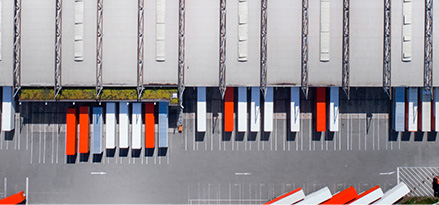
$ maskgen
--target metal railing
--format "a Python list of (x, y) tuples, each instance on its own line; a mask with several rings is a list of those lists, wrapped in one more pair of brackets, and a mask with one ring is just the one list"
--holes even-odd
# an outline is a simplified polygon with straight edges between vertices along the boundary
[(264, 98), (265, 98), (267, 83), (267, 0), (261, 0), (261, 56), (260, 81), (260, 88), (262, 92)]
[(62, 0), (56, 0), (56, 17), (55, 22), (56, 32), (55, 53), (55, 77), (54, 98), (56, 99), (57, 95), (58, 95), (62, 88), (61, 76), (62, 62), (62, 58), (61, 54), (62, 50)]
[(226, 89), (226, 0), (221, 0), (220, 3), (220, 31), (219, 52), (220, 53), (219, 60), (219, 90), (222, 98), (224, 98), (225, 93)]
[(98, 99), (101, 92), (103, 88), (102, 79), (102, 67), (103, 41), (103, 0), (97, 0), (97, 53), (96, 82), (96, 98)]
[(302, 46), (301, 53), (302, 51), (301, 72), (301, 88), (305, 95), (306, 99), (308, 99), (308, 47), (308, 0), (302, 0)]
[(137, 42), (138, 44), (137, 49), (138, 47), (137, 55), (138, 59), (137, 70), (137, 89), (138, 99), (140, 99), (144, 90), (143, 76), (144, 64), (144, 0), (138, 0), (138, 36)]

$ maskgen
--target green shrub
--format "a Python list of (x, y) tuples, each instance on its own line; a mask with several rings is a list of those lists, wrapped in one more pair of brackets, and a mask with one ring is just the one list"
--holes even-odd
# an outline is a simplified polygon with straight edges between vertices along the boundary
[[(63, 88), (57, 97), (57, 100), (96, 100), (96, 88), (70, 88), (66, 87), (68, 88)], [(101, 93), (99, 97), (100, 100), (137, 100), (137, 92), (136, 88), (104, 88)], [(43, 101), (54, 100), (54, 88), (22, 88), (20, 95), (20, 100), (28, 100)], [(171, 100), (172, 93), (176, 93), (178, 92), (177, 88), (146, 88), (142, 95), (142, 99), (149, 100), (169, 100), (171, 104), (178, 104), (178, 98), (172, 98)]]

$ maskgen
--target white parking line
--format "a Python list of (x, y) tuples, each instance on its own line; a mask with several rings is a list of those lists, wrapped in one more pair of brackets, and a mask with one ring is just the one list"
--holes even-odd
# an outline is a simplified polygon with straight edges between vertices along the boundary
[(352, 118), (348, 119), (350, 120), (349, 127), (350, 135), (349, 133), (350, 141), (350, 150), (353, 150), (353, 132), (352, 134), (353, 130), (353, 120)]
[(26, 177), (26, 189), (25, 187), (26, 193), (25, 192), (26, 195), (26, 204), (28, 204), (29, 198), (29, 177)]
[(52, 130), (51, 134), (52, 138), (52, 144), (51, 148), (52, 148), (51, 154), (52, 154), (51, 161), (52, 165), (54, 162), (54, 149), (55, 151), (54, 146), (54, 140), (55, 142), (54, 137), (54, 133)]
[(346, 135), (347, 137), (346, 136), (347, 142), (347, 150), (349, 150), (349, 114), (347, 114), (347, 118), (346, 129)]
[(309, 136), (308, 134), (309, 140), (309, 151), (311, 151), (312, 137), (312, 133), (311, 126), (312, 128), (311, 124), (312, 126), (312, 122), (310, 119), (309, 122), (308, 126), (309, 130), (308, 129), (309, 133)]
[(18, 141), (17, 137), (18, 139), (18, 135), (19, 129), (17, 123), (17, 115), (14, 115), (14, 122), (16, 130), (15, 129), (14, 136), (14, 145), (15, 143), (14, 149), (17, 150), (18, 148)]
[(27, 130), (26, 133), (26, 150), (28, 150), (29, 138), (29, 127), (30, 127), (28, 123), (26, 130)]
[(186, 115), (183, 114), (182, 126), (183, 128), (182, 132), (183, 134), (185, 146), (185, 151), (187, 151), (187, 136), (186, 121)]
[[(386, 125), (385, 130), (386, 135), (384, 136), (386, 136), (385, 140), (386, 142), (390, 140), (387, 139), (389, 139), (388, 134), (388, 122), (386, 118), (385, 121), (385, 127)], [(387, 149), (387, 144), (389, 143), (386, 143), (386, 151)]]
[(360, 118), (358, 118), (358, 140), (359, 150), (361, 150), (361, 135), (360, 126), (361, 128)]
[(40, 127), (39, 132), (39, 151), (38, 160), (40, 164), (41, 162), (41, 150), (42, 152), (41, 147), (42, 142), (41, 129), (41, 125), (39, 125), (39, 129)]
[(379, 127), (379, 117), (377, 120), (377, 150), (380, 150), (380, 143), (379, 130), (380, 130)]
[(59, 151), (59, 134), (60, 130), (62, 127), (63, 126), (58, 124), (57, 127), (56, 134), (57, 132), (57, 137), (56, 144), (57, 142), (56, 155), (56, 163), (58, 163)]
[(32, 165), (33, 159), (33, 129), (32, 131), (33, 127), (33, 124), (29, 125), (31, 126), (31, 150), (30, 154), (31, 152), (30, 162)]
[(4, 177), (4, 197), (7, 197), (7, 177)]
[(368, 136), (367, 129), (367, 115), (365, 120), (364, 127), (364, 140), (365, 150), (367, 150), (367, 134)]
[(44, 150), (43, 154), (44, 152), (43, 157), (43, 164), (45, 164), (45, 160), (46, 156), (45, 158), (46, 154), (46, 127), (44, 127)]
[(303, 150), (303, 140), (304, 142), (303, 137), (303, 126), (304, 120), (301, 119), (301, 123), (300, 126), (301, 126), (300, 130), (301, 134), (300, 135), (301, 147), (302, 152)]
[(19, 137), (18, 144), (18, 150), (20, 150), (21, 146), (21, 129), (22, 131), (21, 126), (21, 114), (19, 115), (18, 128), (19, 126), (18, 135), (18, 139)]

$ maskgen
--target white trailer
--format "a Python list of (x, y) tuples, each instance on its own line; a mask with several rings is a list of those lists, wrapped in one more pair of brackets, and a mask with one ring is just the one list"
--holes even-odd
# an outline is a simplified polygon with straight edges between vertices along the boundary
[(93, 107), (93, 136), (92, 153), (95, 154), (101, 154), (103, 151), (102, 147), (103, 129), (103, 125), (102, 108), (100, 107)]
[(253, 132), (259, 132), (260, 130), (260, 114), (260, 88), (258, 87), (252, 87), (251, 90), (251, 100), (250, 127), (250, 131)]
[(438, 131), (439, 129), (439, 118), (438, 120), (439, 112), (439, 88), (433, 88), (434, 92), (433, 99), (434, 97), (433, 110), (433, 115), (432, 117), (434, 121), (434, 127), (435, 131)]
[(264, 131), (267, 132), (272, 132), (273, 130), (273, 118), (274, 114), (273, 113), (274, 109), (273, 98), (274, 98), (273, 87), (267, 87), (265, 99), (264, 104)]
[(421, 131), (424, 132), (430, 132), (431, 130), (431, 92), (426, 90), (422, 88), (420, 88), (421, 90), (421, 104), (420, 108), (421, 110)]
[(206, 91), (206, 87), (198, 87), (197, 90), (197, 132), (206, 132)]
[(106, 103), (106, 135), (105, 133), (106, 139), (106, 149), (114, 149), (116, 146), (116, 104), (114, 103)]
[(407, 89), (408, 91), (408, 106), (408, 111), (407, 115), (408, 121), (407, 123), (408, 127), (408, 131), (413, 132), (419, 131), (418, 130), (418, 89), (412, 87)]
[(300, 130), (300, 91), (298, 87), (291, 87), (290, 98), (290, 131), (293, 132), (299, 132)]
[(13, 100), (13, 88), (9, 86), (5, 86), (2, 90), (3, 90), (2, 97), (3, 95), (2, 102), (2, 124), (1, 122), (2, 127), (2, 131), (10, 131), (14, 130), (15, 126), (15, 104)]
[(386, 204), (390, 205), (395, 203), (398, 201), (410, 192), (410, 191), (406, 184), (402, 182), (400, 183), (391, 189), (386, 192), (381, 198), (381, 199), (372, 204), (386, 205)]
[(267, 204), (274, 204), (278, 205), (285, 204), (292, 204), (300, 201), (304, 199), (305, 197), (303, 190), (300, 188), (299, 188), (295, 190), (278, 197), (275, 199), (271, 201), (266, 203)]
[(381, 188), (378, 186), (376, 186), (362, 193), (358, 196), (356, 200), (355, 200), (348, 204), (358, 205), (369, 204), (379, 199), (383, 196), (383, 192)]
[(239, 87), (238, 90), (238, 132), (246, 132), (247, 130), (247, 88), (245, 87)]
[(159, 148), (167, 148), (168, 146), (168, 103), (166, 102), (159, 102)]
[(132, 149), (141, 149), (142, 145), (142, 111), (141, 106), (142, 108), (142, 103), (133, 103), (132, 106)]
[(325, 187), (321, 189), (308, 195), (301, 201), (296, 204), (319, 204), (331, 198), (332, 196), (332, 195), (328, 187)]
[(119, 105), (119, 147), (125, 149), (125, 148), (129, 148), (129, 111), (128, 113), (129, 102), (120, 102)]
[(334, 132), (340, 131), (339, 130), (339, 87), (330, 87), (330, 95), (329, 114), (329, 131)]
[(405, 129), (404, 125), (405, 119), (405, 88), (403, 87), (395, 87), (394, 90), (394, 94), (392, 108), (392, 112), (393, 120), (392, 124), (393, 128), (396, 132), (403, 132)]

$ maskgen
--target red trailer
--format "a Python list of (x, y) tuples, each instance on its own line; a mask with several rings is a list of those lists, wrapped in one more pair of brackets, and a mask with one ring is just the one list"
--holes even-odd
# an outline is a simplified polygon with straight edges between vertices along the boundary
[(326, 88), (324, 87), (320, 87), (316, 89), (316, 128), (317, 132), (322, 132), (326, 131)]
[(0, 204), (19, 204), (25, 201), (26, 199), (26, 195), (25, 197), (24, 191), (21, 191), (21, 192), (14, 194), (10, 196), (6, 197), (2, 199), (0, 199)]
[(79, 153), (81, 153), (85, 154), (89, 152), (89, 129), (90, 125), (89, 114), (89, 106), (82, 106), (80, 107), (79, 120), (80, 127), (79, 146)]
[(154, 148), (155, 146), (155, 124), (154, 107), (154, 103), (145, 103), (145, 148)]
[(78, 123), (76, 114), (77, 110), (76, 108), (67, 108), (66, 121), (66, 155), (75, 155), (77, 150), (76, 146), (77, 138), (77, 127)]
[(224, 119), (224, 126), (225, 132), (233, 132), (234, 128), (234, 88), (232, 87), (228, 87), (226, 90), (225, 96), (225, 100)]

